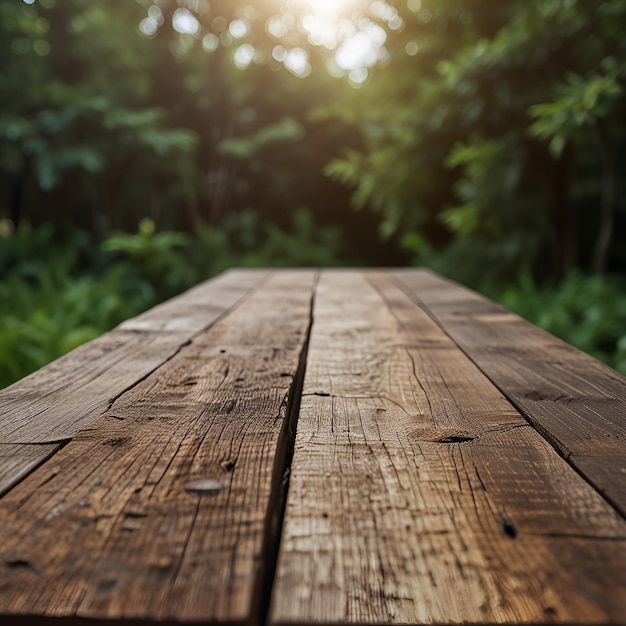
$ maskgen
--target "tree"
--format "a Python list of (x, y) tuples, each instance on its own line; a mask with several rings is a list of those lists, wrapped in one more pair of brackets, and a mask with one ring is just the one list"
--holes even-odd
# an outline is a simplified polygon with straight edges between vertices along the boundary
[[(376, 68), (354, 102), (330, 112), (346, 119), (356, 119), (367, 144), (363, 151), (351, 151), (329, 164), (328, 173), (356, 187), (353, 199), (358, 206), (368, 204), (381, 213), (385, 233), (402, 232), (404, 242), (422, 261), (426, 260), (468, 282), (476, 283), (489, 275), (495, 282), (509, 279), (525, 267), (540, 274), (558, 277), (577, 265), (589, 263), (590, 230), (599, 229), (593, 264), (597, 272), (606, 264), (611, 231), (616, 164), (616, 147), (624, 142), (623, 89), (626, 53), (622, 36), (626, 9), (624, 2), (576, 2), (571, 0), (489, 3), (485, 1), (425, 0), (396, 5), (407, 27), (394, 39), (388, 68)], [(598, 166), (587, 157), (593, 145), (603, 164), (603, 193), (596, 187)], [(546, 272), (549, 257), (552, 269)]]
[[(0, 208), (5, 207), (16, 223), (22, 218), (36, 223), (52, 218), (99, 232), (109, 228), (134, 230), (141, 217), (152, 217), (161, 228), (197, 229), (218, 224), (226, 214), (252, 208), (285, 228), (291, 225), (291, 211), (301, 205), (315, 210), (322, 222), (349, 221), (348, 190), (320, 174), (339, 144), (358, 142), (357, 133), (331, 120), (313, 120), (308, 113), (320, 104), (339, 97), (349, 87), (333, 78), (324, 70), (303, 79), (311, 55), (300, 58), (293, 50), (312, 49), (301, 32), (293, 30), (276, 39), (266, 28), (267, 21), (281, 16), (279, 4), (269, 2), (252, 12), (248, 3), (124, 0), (35, 0), (34, 4), (4, 2), (0, 43), (6, 52), (0, 89), (7, 102), (0, 124), (0, 132), (5, 139), (1, 148)], [(281, 41), (286, 55), (280, 63), (271, 54)]]
[(53, 207), (57, 203), (60, 215), (81, 224), (90, 224), (98, 231), (104, 222), (114, 225), (122, 208), (117, 196), (123, 196), (131, 176), (138, 176), (132, 183), (150, 190), (158, 179), (172, 175), (172, 159), (186, 158), (193, 149), (195, 138), (188, 130), (164, 127), (163, 112), (146, 101), (145, 88), (135, 77), (144, 71), (151, 49), (150, 42), (128, 35), (128, 27), (140, 19), (141, 7), (132, 3), (120, 3), (119, 12), (110, 11), (100, 2), (46, 0), (33, 4), (5, 3), (1, 6), (5, 28), (0, 31), (0, 46), (12, 53), (5, 55), (0, 82), (0, 90), (6, 103), (0, 119), (0, 134), (3, 138), (0, 158), (4, 175), (3, 188), (13, 190), (8, 201), (10, 216), (17, 224), (26, 206), (26, 216), (35, 220), (55, 217)]

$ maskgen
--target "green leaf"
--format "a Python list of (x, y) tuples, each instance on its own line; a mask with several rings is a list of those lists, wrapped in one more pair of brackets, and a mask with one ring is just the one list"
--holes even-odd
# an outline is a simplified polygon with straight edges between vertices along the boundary
[(274, 124), (263, 127), (258, 130), (253, 134), (247, 137), (225, 139), (220, 142), (219, 147), (220, 152), (242, 159), (249, 158), (255, 155), (261, 150), (267, 146), (278, 143), (295, 141), (300, 140), (304, 137), (304, 129), (301, 124), (291, 117), (287, 117)]

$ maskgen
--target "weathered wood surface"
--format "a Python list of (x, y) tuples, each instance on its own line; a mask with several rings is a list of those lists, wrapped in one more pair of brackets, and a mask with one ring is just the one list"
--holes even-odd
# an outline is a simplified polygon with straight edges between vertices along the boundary
[(0, 499), (2, 539), (0, 543), (0, 615), (14, 614), (107, 619), (125, 618), (182, 621), (244, 622), (254, 618), (260, 609), (265, 565), (272, 535), (288, 444), (287, 429), (288, 395), (293, 386), (308, 332), (314, 276), (313, 272), (287, 272), (272, 276), (240, 306), (181, 349), (172, 358), (116, 400), (106, 412), (80, 431), (70, 443)]
[[(626, 524), (624, 512), (624, 378), (470, 291), (422, 270), (344, 271), (313, 271), (232, 271), (121, 326), (0, 394), (0, 580), (0, 624), (113, 623), (317, 624), (584, 623), (626, 625)], [(284, 492), (291, 475), (282, 531)], [(295, 445), (293, 432), (301, 401)]]
[(164, 363), (198, 333), (207, 328), (262, 282), (268, 272), (256, 270), (223, 273), (217, 278), (202, 284), (139, 316), (123, 323), (114, 330), (66, 355), (48, 366), (0, 392), (0, 494), (59, 449), (84, 427), (104, 412), (115, 399)]
[(409, 293), (428, 310), (446, 332), (555, 448), (626, 516), (626, 379), (615, 371), (482, 296), (425, 270), (397, 272), (397, 276)]
[(35, 467), (44, 462), (61, 448), (61, 444), (53, 443), (33, 445), (25, 444), (8, 444), (0, 443), (0, 494), (4, 493), (26, 475)]
[(579, 477), (427, 315), (384, 275), (371, 275), (371, 283), (355, 273), (325, 273), (318, 288), (281, 545), (270, 616), (271, 624), (486, 623), (623, 623), (626, 618), (626, 522), (586, 481)]

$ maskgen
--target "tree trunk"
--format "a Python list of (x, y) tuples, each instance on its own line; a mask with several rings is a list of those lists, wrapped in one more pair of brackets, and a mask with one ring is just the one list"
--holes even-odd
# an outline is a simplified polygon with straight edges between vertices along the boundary
[(592, 130), (592, 135), (599, 151), (602, 163), (602, 182), (601, 203), (600, 222), (592, 262), (592, 272), (597, 275), (605, 273), (610, 245), (613, 233), (613, 206), (615, 171), (615, 156), (603, 134), (597, 127)]
[(573, 166), (573, 147), (568, 143), (563, 151), (561, 158), (557, 162), (551, 161), (552, 166), (545, 169), (545, 178), (552, 206), (551, 236), (555, 278), (560, 279), (577, 266), (578, 258), (578, 228), (576, 212), (571, 200), (571, 185)]
[(18, 227), (21, 219), (21, 209), (25, 175), (23, 173), (19, 173), (14, 181), (11, 191), (9, 207), (9, 218), (16, 229)]

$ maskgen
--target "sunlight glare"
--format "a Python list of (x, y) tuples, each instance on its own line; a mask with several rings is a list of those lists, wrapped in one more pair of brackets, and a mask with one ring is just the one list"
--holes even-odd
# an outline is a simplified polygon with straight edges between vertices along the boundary
[(344, 16), (355, 4), (357, 0), (293, 0), (295, 4), (298, 1), (304, 8), (305, 13), (302, 24), (304, 28), (309, 34), (309, 38), (314, 45), (323, 45), (330, 48), (336, 45), (338, 37), (338, 29), (341, 23), (345, 21)]
[(370, 67), (375, 64), (378, 58), (377, 52), (370, 37), (366, 33), (360, 32), (348, 39), (341, 44), (336, 53), (335, 59), (340, 68), (347, 70), (352, 70), (364, 66)]
[(309, 43), (316, 46), (322, 46), (335, 52), (333, 74), (348, 72), (352, 84), (360, 84), (366, 80), (368, 74), (366, 70), (385, 57), (386, 51), (384, 47), (387, 36), (386, 30), (376, 23), (372, 18), (385, 22), (391, 28), (397, 27), (398, 11), (384, 0), (376, 0), (369, 5), (369, 14), (373, 18), (367, 17), (357, 0), (291, 0), (303, 6), (302, 29), (307, 33)]
[[(307, 76), (311, 70), (310, 60), (302, 48), (291, 47), (299, 40), (294, 34), (298, 30), (307, 37), (310, 46), (323, 47), (332, 53), (332, 58), (327, 58), (326, 65), (331, 75), (336, 77), (347, 76), (352, 86), (360, 86), (368, 77), (370, 68), (389, 59), (389, 53), (385, 47), (388, 30), (402, 30), (404, 23), (397, 10), (389, 0), (287, 0), (282, 6), (280, 13), (270, 16), (265, 25), (266, 32), (277, 42), (270, 53), (273, 60), (284, 65), (289, 71), (299, 76)], [(237, 30), (231, 29), (231, 34), (235, 37), (246, 30), (239, 22), (247, 23), (241, 19), (237, 21)]]
[(291, 0), (295, 3), (297, 3), (305, 7), (305, 9), (312, 11), (315, 15), (332, 17), (344, 12), (352, 5), (354, 5), (357, 0)]

